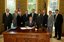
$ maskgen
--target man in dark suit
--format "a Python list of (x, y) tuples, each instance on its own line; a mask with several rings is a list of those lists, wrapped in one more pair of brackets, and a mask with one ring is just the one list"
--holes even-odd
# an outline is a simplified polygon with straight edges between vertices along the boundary
[(35, 9), (32, 9), (32, 14), (31, 12), (29, 16), (32, 16), (34, 22), (35, 21), (36, 21), (37, 14), (35, 13)]
[(48, 16), (45, 12), (45, 10), (43, 10), (41, 16), (41, 22), (43, 27), (47, 28)]
[(59, 14), (59, 10), (57, 10), (59, 9), (55, 10), (56, 15), (55, 16), (55, 34), (54, 38), (57, 38), (59, 41), (61, 39), (62, 27), (63, 18), (61, 14)]
[(42, 24), (41, 21), (42, 23), (41, 14), (40, 12), (37, 16), (36, 21), (36, 26), (38, 29), (41, 28)]
[(24, 27), (23, 20), (22, 12), (20, 11), (18, 11), (17, 20), (17, 27)]
[(9, 9), (6, 9), (6, 11), (3, 15), (3, 22), (5, 30), (12, 28), (11, 27), (12, 20), (12, 16), (10, 12), (9, 14)]
[(29, 18), (28, 11), (28, 9), (23, 16), (23, 20), (24, 24), (25, 27), (25, 22), (27, 22)]
[(33, 27), (35, 26), (35, 22), (33, 20), (32, 16), (29, 16), (29, 20), (26, 22), (26, 26)]

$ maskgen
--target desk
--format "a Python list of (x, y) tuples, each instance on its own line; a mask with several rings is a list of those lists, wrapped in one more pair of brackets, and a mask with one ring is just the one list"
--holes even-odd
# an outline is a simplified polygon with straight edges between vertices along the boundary
[(27, 30), (15, 29), (13, 30), (11, 29), (3, 33), (4, 41), (5, 42), (50, 42), (50, 37), (48, 32), (43, 32), (45, 31), (39, 30), (35, 31), (34, 29), (32, 30)]

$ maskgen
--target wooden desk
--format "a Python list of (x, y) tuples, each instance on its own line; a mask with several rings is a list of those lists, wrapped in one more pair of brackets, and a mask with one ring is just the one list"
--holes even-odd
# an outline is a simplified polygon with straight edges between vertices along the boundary
[(23, 30), (18, 29), (14, 30), (9, 30), (3, 33), (4, 38), (4, 42), (50, 42), (50, 37), (48, 32), (45, 32), (41, 30), (35, 31), (34, 29), (32, 30)]

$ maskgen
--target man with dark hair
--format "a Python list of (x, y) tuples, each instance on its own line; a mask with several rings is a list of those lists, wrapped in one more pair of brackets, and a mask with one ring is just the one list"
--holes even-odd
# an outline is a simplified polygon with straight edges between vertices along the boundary
[(32, 16), (29, 16), (29, 20), (26, 22), (26, 26), (33, 27), (35, 26), (35, 22), (33, 20)]
[(47, 28), (48, 16), (45, 11), (44, 9), (42, 12), (42, 19), (41, 17), (42, 22), (42, 26), (46, 28)]
[(61, 39), (62, 27), (63, 18), (61, 14), (59, 14), (59, 10), (57, 8), (55, 11), (56, 15), (55, 16), (55, 34), (54, 38), (57, 38), (59, 41)]
[(23, 16), (23, 21), (25, 27), (25, 23), (28, 21), (29, 17), (28, 10), (26, 10), (24, 15)]
[(24, 27), (23, 20), (22, 12), (20, 11), (18, 11), (17, 20), (17, 27)]
[(29, 16), (32, 16), (34, 22), (35, 21), (36, 21), (37, 14), (35, 13), (35, 9), (32, 9), (32, 11)]
[(41, 23), (42, 19), (41, 18), (42, 14), (41, 16), (41, 11), (40, 9), (37, 15), (36, 22), (36, 26), (38, 29), (42, 27), (41, 26), (42, 22)]

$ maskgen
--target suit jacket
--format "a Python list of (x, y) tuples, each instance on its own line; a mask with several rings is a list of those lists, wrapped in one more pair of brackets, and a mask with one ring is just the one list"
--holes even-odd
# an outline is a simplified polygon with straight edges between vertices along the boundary
[(36, 20), (36, 22), (37, 28), (41, 27), (42, 22), (41, 15), (42, 14), (39, 15), (38, 13)]
[(58, 14), (57, 18), (56, 15), (54, 16), (56, 17), (55, 20), (55, 27), (61, 27), (62, 26), (63, 18), (61, 14)]
[[(33, 15), (33, 21), (37, 22), (36, 21), (37, 15), (35, 12)], [(32, 16), (32, 14), (31, 12), (29, 16)]]
[(45, 15), (41, 15), (41, 22), (43, 27), (47, 27), (48, 17), (48, 15), (46, 13)]
[(35, 26), (35, 22), (33, 20), (31, 24), (28, 20), (26, 23), (26, 26), (32, 27)]
[(13, 26), (16, 27), (17, 25), (17, 17), (14, 12), (13, 17)]
[(47, 26), (49, 27), (53, 27), (54, 17), (52, 14), (50, 17), (48, 15), (48, 21)]
[(21, 15), (20, 17), (18, 14), (17, 19), (17, 27), (23, 27), (24, 26), (23, 21), (23, 16)]
[(7, 25), (11, 25), (12, 21), (12, 17), (11, 13), (9, 13), (9, 17), (8, 15), (7, 17), (5, 12), (3, 15), (3, 24)]
[(27, 22), (29, 20), (29, 16), (28, 13), (26, 17), (26, 14), (23, 15), (23, 19), (24, 25), (26, 21)]

